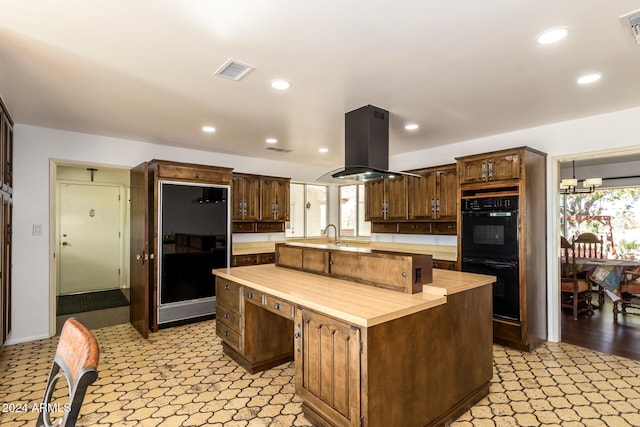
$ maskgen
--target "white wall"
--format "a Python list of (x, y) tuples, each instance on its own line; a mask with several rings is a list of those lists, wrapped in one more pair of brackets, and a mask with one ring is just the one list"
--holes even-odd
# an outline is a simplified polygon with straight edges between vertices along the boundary
[[(50, 251), (49, 183), (50, 175), (50, 159), (62, 159), (69, 162), (88, 162), (115, 168), (122, 167), (130, 168), (145, 161), (159, 159), (212, 165), (235, 168), (239, 172), (285, 176), (301, 181), (312, 181), (327, 172), (327, 168), (192, 150), (182, 149), (141, 142), (57, 130), (17, 124), (14, 129), (13, 260), (12, 332), (8, 344), (49, 337), (50, 325), (50, 294), (49, 275), (50, 263), (54, 258)], [(43, 224), (42, 235), (32, 236), (32, 224)]]
[[(49, 158), (130, 167), (153, 158), (232, 167), (241, 172), (289, 176), (298, 181), (311, 182), (326, 172), (326, 168), (175, 148), (127, 140), (68, 132), (23, 125), (15, 125), (14, 169), (13, 297), (13, 329), (9, 343), (13, 343), (48, 337), (49, 333), (49, 193)], [(455, 157), (526, 145), (549, 154), (547, 181), (548, 227), (547, 242), (548, 246), (549, 339), (555, 341), (559, 338), (558, 302), (559, 294), (557, 281), (558, 273), (557, 245), (559, 232), (556, 219), (558, 210), (558, 161), (577, 157), (574, 153), (587, 157), (615, 149), (619, 151), (630, 150), (640, 151), (640, 139), (636, 136), (640, 115), (640, 107), (628, 110), (468, 141), (390, 157), (391, 170), (402, 170), (453, 163)], [(44, 224), (42, 236), (31, 236), (32, 224)]]

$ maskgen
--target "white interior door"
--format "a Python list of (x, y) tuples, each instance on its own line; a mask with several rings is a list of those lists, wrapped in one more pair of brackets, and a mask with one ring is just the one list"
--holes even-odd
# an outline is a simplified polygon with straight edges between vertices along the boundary
[(121, 246), (120, 194), (121, 188), (117, 186), (62, 183), (60, 187), (60, 214), (59, 257), (59, 284), (60, 294), (69, 294), (118, 288), (121, 264)]

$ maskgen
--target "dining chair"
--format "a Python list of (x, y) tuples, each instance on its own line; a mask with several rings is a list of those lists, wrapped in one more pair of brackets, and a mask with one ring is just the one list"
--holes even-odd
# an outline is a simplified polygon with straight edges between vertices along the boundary
[[(629, 273), (623, 275), (623, 280), (620, 285), (619, 292), (620, 290), (620, 298), (614, 300), (613, 305), (614, 322), (618, 322), (618, 314), (627, 314), (636, 316), (640, 316), (640, 278), (633, 279)], [(635, 311), (627, 311), (632, 308)]]
[(563, 260), (561, 271), (561, 307), (572, 309), (573, 319), (577, 320), (579, 313), (585, 313), (590, 316), (593, 312), (591, 301), (591, 288), (588, 277), (584, 278), (578, 277), (577, 273), (575, 244), (571, 243), (565, 238), (561, 236), (561, 252)]
[[(590, 258), (595, 258), (604, 259), (605, 247), (603, 240), (599, 238), (596, 234), (587, 232), (588, 233), (583, 233), (576, 237), (573, 242), (574, 243), (577, 257)], [(592, 280), (589, 280), (592, 290), (598, 294), (598, 305), (594, 308), (600, 308), (604, 304), (605, 296), (604, 288)]]
[[(50, 372), (46, 385), (43, 400), (39, 408), (39, 415), (36, 426), (53, 426), (72, 427), (76, 425), (82, 403), (88, 387), (97, 380), (98, 376), (99, 347), (97, 341), (91, 332), (75, 318), (68, 318), (63, 326)], [(65, 405), (60, 405), (51, 401), (55, 393), (55, 401), (59, 400), (58, 396), (61, 392), (68, 396)], [(62, 387), (55, 387), (61, 378), (65, 383)], [(52, 423), (52, 415), (53, 412), (60, 417)]]

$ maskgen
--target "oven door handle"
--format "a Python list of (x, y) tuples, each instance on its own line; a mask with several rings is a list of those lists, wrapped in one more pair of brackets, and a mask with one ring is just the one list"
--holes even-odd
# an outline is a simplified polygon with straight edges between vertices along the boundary
[(463, 259), (463, 264), (483, 265), (495, 269), (510, 269), (518, 266), (518, 261), (500, 261), (481, 259), (477, 259), (469, 258), (467, 259)]

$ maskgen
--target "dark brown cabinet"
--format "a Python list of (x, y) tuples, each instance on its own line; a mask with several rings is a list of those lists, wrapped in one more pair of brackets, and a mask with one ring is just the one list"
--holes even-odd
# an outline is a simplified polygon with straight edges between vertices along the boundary
[(276, 232), (284, 232), (285, 222), (289, 220), (290, 178), (234, 173), (232, 181), (232, 232), (237, 233)]
[(409, 171), (412, 175), (405, 175), (391, 179), (383, 179), (365, 182), (365, 219), (372, 222), (372, 233), (424, 234), (436, 234), (457, 235), (457, 228), (456, 223), (457, 219), (458, 181), (456, 164), (440, 166)]
[(233, 174), (232, 183), (232, 221), (257, 221), (260, 217), (260, 177), (252, 175)]
[(465, 158), (459, 162), (460, 180), (460, 185), (486, 182), (490, 182), (519, 179), (521, 168), (520, 156), (518, 152), (506, 152), (504, 153), (498, 153), (485, 156), (474, 156), (470, 158)]
[(451, 220), (455, 222), (457, 214), (457, 189), (458, 183), (456, 169), (456, 164), (434, 168), (424, 169), (410, 172), (422, 176), (409, 178), (409, 220)]
[(365, 221), (394, 221), (407, 219), (407, 180), (405, 176), (399, 176), (394, 178), (384, 178), (365, 182)]
[(1, 228), (0, 233), (0, 351), (11, 333), (11, 300), (12, 296), (11, 263), (12, 206), (13, 166), (13, 122), (4, 103), (0, 98), (0, 176), (1, 180), (0, 193), (0, 224)]
[[(518, 254), (517, 271), (519, 294), (515, 297), (519, 307), (517, 319), (494, 315), (493, 327), (494, 342), (529, 352), (546, 339), (547, 335), (546, 275), (547, 271), (546, 260), (546, 154), (527, 147), (519, 147), (511, 149), (458, 158), (458, 173), (460, 177), (460, 195), (463, 200), (477, 198), (507, 196), (516, 197), (518, 202), (517, 247)], [(462, 235), (470, 235), (464, 229), (459, 233), (458, 246), (458, 259), (462, 260), (462, 271), (472, 271), (472, 266), (465, 267)], [(503, 281), (511, 281), (511, 277), (505, 275)], [(496, 292), (503, 294), (504, 290), (497, 288)], [(488, 252), (487, 259), (492, 256)]]

